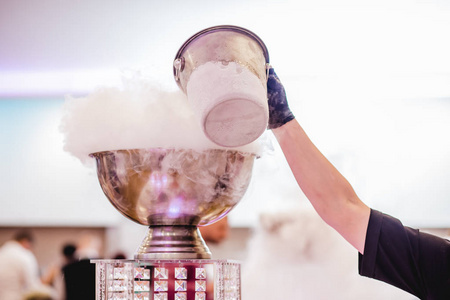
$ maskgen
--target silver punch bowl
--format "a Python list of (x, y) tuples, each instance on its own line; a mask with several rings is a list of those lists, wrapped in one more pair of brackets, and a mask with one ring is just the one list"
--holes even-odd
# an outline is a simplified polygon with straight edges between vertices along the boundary
[(98, 178), (103, 191), (114, 207), (124, 215), (137, 223), (150, 226), (147, 234), (135, 255), (135, 259), (186, 259), (211, 258), (211, 254), (201, 236), (197, 226), (210, 224), (225, 216), (241, 199), (245, 193), (250, 182), (255, 155), (232, 150), (211, 149), (200, 152), (187, 149), (173, 149), (154, 148), (150, 149), (119, 150), (99, 152), (90, 154), (96, 159)]

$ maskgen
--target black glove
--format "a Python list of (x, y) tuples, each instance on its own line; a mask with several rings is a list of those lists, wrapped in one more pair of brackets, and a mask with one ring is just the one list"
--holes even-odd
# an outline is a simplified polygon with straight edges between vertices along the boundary
[(286, 96), (285, 90), (280, 80), (276, 74), (273, 68), (269, 68), (269, 75), (267, 83), (268, 104), (269, 110), (269, 121), (268, 128), (271, 129), (277, 128), (282, 126), (295, 118), (289, 107)]

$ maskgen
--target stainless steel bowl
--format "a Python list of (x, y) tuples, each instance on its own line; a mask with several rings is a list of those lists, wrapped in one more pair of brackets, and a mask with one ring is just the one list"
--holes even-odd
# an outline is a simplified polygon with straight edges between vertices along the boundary
[(121, 150), (98, 152), (90, 155), (96, 158), (99, 182), (105, 194), (114, 207), (127, 217), (138, 223), (149, 226), (149, 232), (135, 257), (139, 259), (168, 258), (210, 258), (210, 254), (196, 226), (210, 224), (225, 216), (241, 199), (245, 193), (250, 182), (255, 155), (237, 151), (213, 149), (200, 152), (187, 149), (170, 149), (154, 148), (150, 149)]

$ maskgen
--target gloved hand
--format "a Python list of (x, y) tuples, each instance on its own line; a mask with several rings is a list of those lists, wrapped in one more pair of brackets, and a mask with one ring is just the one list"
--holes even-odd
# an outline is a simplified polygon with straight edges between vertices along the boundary
[(277, 128), (282, 126), (288, 122), (294, 119), (295, 117), (291, 111), (288, 104), (284, 87), (275, 72), (272, 66), (269, 70), (269, 75), (267, 83), (268, 104), (269, 110), (269, 121), (268, 128), (271, 129)]

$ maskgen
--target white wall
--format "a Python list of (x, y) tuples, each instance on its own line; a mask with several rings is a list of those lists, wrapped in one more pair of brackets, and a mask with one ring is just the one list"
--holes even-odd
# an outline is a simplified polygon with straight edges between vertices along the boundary
[(17, 226), (46, 225), (66, 226), (75, 225), (82, 226), (86, 224), (93, 226), (101, 226), (112, 225), (118, 218), (112, 206), (107, 203), (96, 178), (95, 170), (86, 168), (76, 159), (63, 151), (63, 138), (58, 129), (61, 116), (62, 100), (48, 99), (43, 100), (39, 99), (23, 100), (0, 100), (0, 122), (1, 128), (0, 139), (2, 143), (1, 151), (2, 159), (0, 175), (1, 204), (0, 215), (0, 224)]

